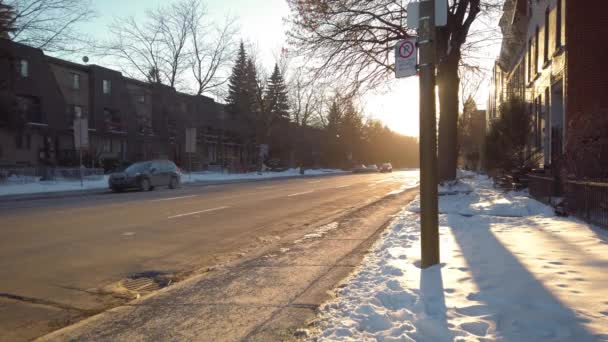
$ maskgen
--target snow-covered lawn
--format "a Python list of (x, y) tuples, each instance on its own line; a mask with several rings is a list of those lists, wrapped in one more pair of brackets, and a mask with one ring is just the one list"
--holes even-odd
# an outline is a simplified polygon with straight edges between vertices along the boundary
[[(261, 175), (256, 172), (244, 173), (230, 173), (208, 172), (193, 172), (191, 175), (187, 173), (182, 174), (182, 182), (186, 183), (195, 182), (220, 181), (241, 180), (266, 179), (273, 178), (278, 178), (300, 176), (300, 169), (289, 169), (281, 172), (263, 172)], [(315, 175), (332, 174), (345, 173), (346, 171), (331, 169), (305, 169), (305, 175)]]
[(322, 307), (311, 340), (378, 341), (476, 341), (485, 340), (516, 341), (608, 341), (608, 232), (573, 219), (555, 217), (551, 209), (529, 198), (523, 193), (502, 193), (492, 188), (488, 179), (478, 177), (464, 181), (457, 194), (442, 196), (440, 202), (441, 264), (425, 270), (419, 269), (419, 202), (415, 201), (401, 212), (389, 229), (376, 244), (361, 266), (337, 293), (337, 298)]
[(82, 188), (79, 180), (38, 181), (38, 180), (32, 182), (12, 181), (0, 184), (0, 196), (9, 195), (29, 194), (71, 191), (79, 190), (102, 189), (108, 187), (108, 176), (106, 175), (92, 179), (85, 179)]
[[(59, 192), (80, 190), (103, 189), (108, 188), (108, 175), (96, 179), (92, 179), (85, 180), (82, 188), (79, 180), (43, 181), (35, 181), (13, 180), (0, 184), (0, 196), (41, 193)], [(243, 180), (264, 179), (290, 177), (300, 176), (299, 169), (290, 169), (282, 172), (265, 172), (260, 175), (256, 173), (234, 174), (214, 172), (198, 172), (191, 175), (187, 174), (182, 175), (182, 183), (205, 182), (215, 182), (237, 180)], [(322, 169), (312, 170), (305, 170), (305, 175), (311, 175), (334, 174), (342, 173), (345, 171), (329, 169)]]

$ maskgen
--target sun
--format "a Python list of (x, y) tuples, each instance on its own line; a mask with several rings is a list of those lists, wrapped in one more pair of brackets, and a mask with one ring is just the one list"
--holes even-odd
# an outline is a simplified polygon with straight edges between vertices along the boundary
[(419, 92), (418, 77), (409, 77), (409, 78), (394, 80), (387, 86), (391, 89), (382, 93), (369, 94), (363, 97), (364, 110), (366, 114), (373, 118), (380, 120), (392, 130), (403, 135), (414, 136), (419, 136)]

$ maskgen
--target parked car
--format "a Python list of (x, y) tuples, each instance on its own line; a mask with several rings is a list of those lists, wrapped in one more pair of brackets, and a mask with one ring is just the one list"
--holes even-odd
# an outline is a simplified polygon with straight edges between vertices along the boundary
[(392, 172), (393, 168), (391, 163), (385, 163), (381, 165), (379, 169), (381, 170), (379, 171), (383, 173), (388, 172), (388, 173)]
[(167, 186), (172, 189), (178, 187), (181, 180), (179, 170), (173, 162), (168, 160), (153, 160), (134, 163), (121, 172), (112, 173), (109, 178), (108, 182), (109, 187), (112, 191), (119, 192), (126, 189), (135, 188), (144, 191), (152, 190), (157, 186)]
[(378, 172), (378, 170), (377, 166), (373, 164), (368, 164), (370, 165), (358, 165), (353, 168), (353, 172), (356, 173), (373, 173)]
[(379, 170), (379, 168), (374, 164), (369, 164), (371, 165), (367, 165), (366, 167), (368, 171), (368, 172), (373, 173), (378, 172)]

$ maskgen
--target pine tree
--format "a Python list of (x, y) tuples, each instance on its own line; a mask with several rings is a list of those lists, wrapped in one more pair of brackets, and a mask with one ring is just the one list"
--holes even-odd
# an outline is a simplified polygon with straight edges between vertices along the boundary
[(267, 113), (273, 120), (280, 119), (289, 119), (289, 108), (287, 90), (286, 84), (277, 64), (275, 64), (274, 70), (268, 81), (268, 85), (265, 94), (265, 103), (267, 107)]
[(258, 73), (255, 64), (251, 58), (248, 58), (246, 63), (245, 70), (244, 87), (249, 97), (248, 110), (254, 117), (258, 117), (260, 113), (264, 111), (263, 100), (263, 94), (264, 90), (262, 85), (258, 77)]
[(249, 62), (243, 42), (241, 42), (237, 58), (230, 77), (229, 79), (227, 103), (227, 111), (233, 115), (239, 115), (248, 116), (252, 114), (251, 112), (253, 105), (255, 96), (254, 89), (255, 85), (251, 84), (251, 72)]

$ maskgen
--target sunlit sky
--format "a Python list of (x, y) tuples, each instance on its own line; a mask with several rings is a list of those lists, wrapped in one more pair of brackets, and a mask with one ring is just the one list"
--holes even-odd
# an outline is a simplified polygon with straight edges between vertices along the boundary
[[(286, 45), (284, 18), (290, 13), (287, 3), (283, 0), (207, 0), (206, 4), (211, 19), (221, 21), (227, 14), (236, 16), (240, 30), (240, 38), (255, 45), (265, 67), (269, 69), (273, 66), (278, 51)], [(361, 105), (366, 115), (381, 120), (393, 130), (402, 134), (413, 136), (418, 136), (418, 77), (394, 80), (387, 88), (368, 93), (361, 98)], [(105, 39), (110, 38), (108, 28), (116, 16), (131, 16), (140, 17), (144, 13), (144, 9), (154, 7), (169, 2), (161, 0), (95, 0), (94, 4), (99, 17), (82, 26), (84, 31), (99, 39)], [(479, 108), (484, 108), (488, 90), (481, 89), (476, 98)], [(486, 67), (491, 69), (491, 58), (489, 58)], [(294, 53), (293, 48), (289, 52)], [(90, 63), (96, 63), (94, 59)], [(102, 64), (101, 60), (96, 64)], [(495, 53), (491, 51), (489, 55)]]

